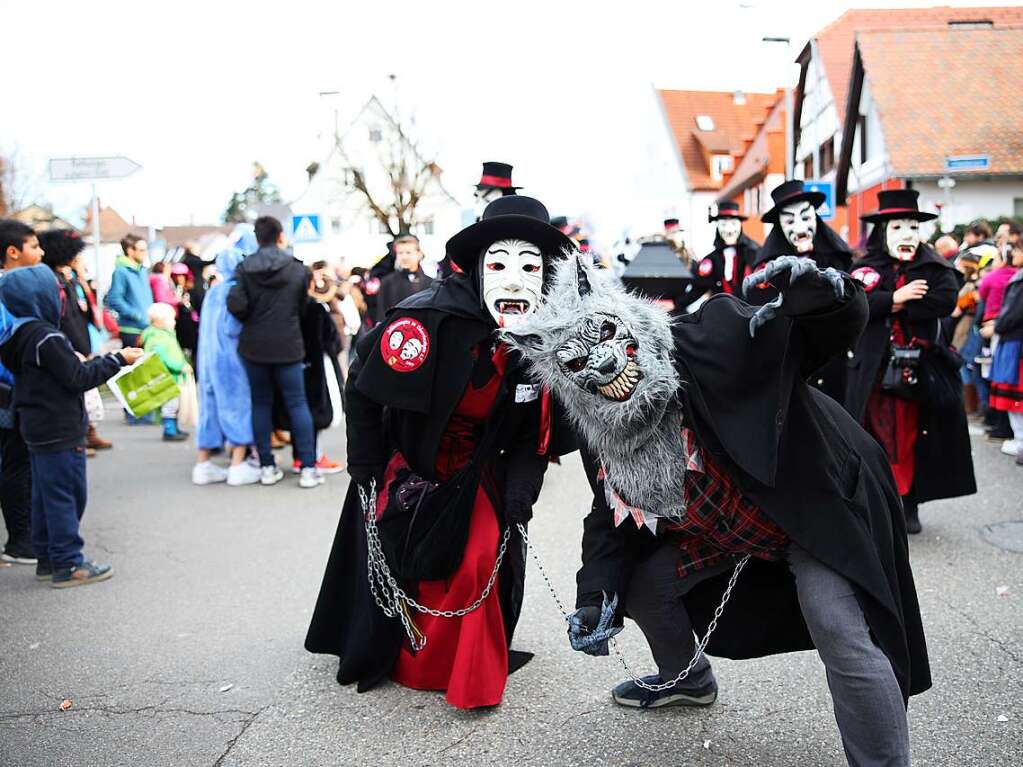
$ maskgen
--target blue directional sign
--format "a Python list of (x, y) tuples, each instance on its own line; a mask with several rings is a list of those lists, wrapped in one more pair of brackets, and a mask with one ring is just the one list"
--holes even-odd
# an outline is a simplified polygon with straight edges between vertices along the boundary
[(821, 218), (825, 220), (833, 220), (835, 213), (835, 209), (834, 186), (832, 182), (825, 182), (808, 180), (804, 182), (804, 188), (808, 191), (819, 192), (825, 194), (826, 199), (817, 210)]
[(292, 215), (291, 226), (291, 241), (297, 243), (319, 242), (322, 238), (319, 215), (313, 214)]
[(985, 154), (979, 155), (949, 156), (945, 157), (945, 170), (950, 171), (981, 170), (989, 169), (989, 156)]

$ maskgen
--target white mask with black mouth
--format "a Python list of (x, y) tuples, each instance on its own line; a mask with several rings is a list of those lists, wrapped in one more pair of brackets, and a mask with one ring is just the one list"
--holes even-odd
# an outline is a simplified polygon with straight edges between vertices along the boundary
[(717, 232), (726, 246), (736, 246), (742, 231), (742, 221), (737, 218), (720, 218), (717, 222)]
[(915, 256), (920, 243), (919, 222), (913, 219), (890, 219), (885, 224), (885, 240), (888, 253), (893, 258), (900, 261), (911, 261)]
[(544, 265), (540, 247), (522, 240), (508, 239), (495, 242), (484, 251), (482, 266), (482, 294), (484, 304), (500, 328), (511, 327), (535, 310), (541, 298), (544, 275)]
[(778, 221), (783, 233), (798, 255), (813, 251), (813, 242), (817, 224), (816, 210), (810, 202), (804, 200), (783, 207), (780, 212)]
[(477, 188), (474, 194), (474, 210), (477, 221), (480, 220), (487, 205), (504, 195), (502, 189), (491, 187)]

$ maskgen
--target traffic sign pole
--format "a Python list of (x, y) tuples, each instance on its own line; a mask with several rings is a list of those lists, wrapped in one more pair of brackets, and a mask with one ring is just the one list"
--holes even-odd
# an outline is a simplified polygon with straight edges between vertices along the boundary
[(102, 303), (101, 254), (101, 233), (98, 192), (96, 183), (92, 182), (92, 233), (94, 248), (94, 293), (98, 310), (102, 312)]

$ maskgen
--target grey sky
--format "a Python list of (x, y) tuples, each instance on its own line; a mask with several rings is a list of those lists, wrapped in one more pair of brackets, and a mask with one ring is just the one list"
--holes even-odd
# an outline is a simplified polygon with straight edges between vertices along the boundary
[[(516, 181), (560, 213), (604, 210), (640, 192), (631, 166), (642, 162), (649, 112), (642, 112), (652, 84), (658, 87), (767, 91), (793, 83), (797, 70), (791, 63), (808, 36), (849, 7), (886, 7), (892, 4), (835, 0), (716, 2), (449, 2), (327, 3), (302, 0), (274, 4), (178, 0), (174, 2), (0, 2), (5, 36), (1, 147), (15, 146), (40, 176), (50, 155), (124, 153), (145, 167), (135, 178), (101, 187), (103, 200), (139, 222), (162, 224), (217, 221), (231, 192), (247, 183), (252, 159), (261, 161), (289, 199), (302, 192), (305, 166), (319, 154), (317, 136), (328, 126), (331, 107), (318, 92), (339, 89), (342, 113), (353, 109), (374, 91), (387, 103), (395, 98), (386, 75), (396, 73), (399, 99), (437, 153), (447, 187), (468, 206), (481, 159), (513, 162)], [(43, 193), (64, 213), (76, 215), (89, 198), (88, 186), (43, 186)], [(791, 46), (760, 42), (764, 35), (791, 37)], [(938, 4), (903, 0), (898, 7)]]

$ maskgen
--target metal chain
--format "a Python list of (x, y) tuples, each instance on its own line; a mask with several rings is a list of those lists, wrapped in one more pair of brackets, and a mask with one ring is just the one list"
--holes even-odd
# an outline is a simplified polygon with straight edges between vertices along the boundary
[[(739, 575), (750, 559), (748, 554), (737, 562), (719, 604), (716, 608), (704, 636), (698, 643), (693, 656), (688, 665), (672, 680), (663, 683), (651, 684), (636, 676), (628, 664), (614, 637), (610, 637), (610, 645), (619, 661), (634, 683), (647, 691), (658, 692), (672, 688), (687, 678), (701, 657), (712, 635), (717, 628), (718, 622), (731, 595)], [(563, 617), (567, 620), (568, 614), (557, 594), (535, 547), (531, 545), (524, 526), (519, 523), (518, 530), (542, 576)]]
[(376, 604), (388, 618), (399, 617), (414, 651), (422, 650), (426, 646), (427, 638), (418, 628), (409, 614), (408, 608), (433, 617), (452, 618), (463, 617), (480, 608), (491, 593), (496, 583), (499, 571), (506, 553), (511, 534), (511, 527), (505, 529), (498, 551), (494, 567), (480, 596), (468, 606), (455, 610), (439, 610), (420, 604), (405, 592), (391, 572), (385, 557), (379, 537), (376, 520), (375, 506), (369, 501), (376, 498), (376, 481), (371, 480), (368, 494), (361, 484), (357, 486), (364, 516), (367, 545), (367, 574), (370, 590)]

